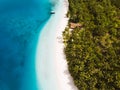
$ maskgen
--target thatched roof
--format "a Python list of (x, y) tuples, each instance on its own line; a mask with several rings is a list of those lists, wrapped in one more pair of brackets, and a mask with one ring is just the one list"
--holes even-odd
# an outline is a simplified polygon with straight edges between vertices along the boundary
[(82, 25), (78, 23), (72, 23), (71, 21), (70, 26), (70, 28), (74, 29), (74, 28), (78, 27), (82, 27)]

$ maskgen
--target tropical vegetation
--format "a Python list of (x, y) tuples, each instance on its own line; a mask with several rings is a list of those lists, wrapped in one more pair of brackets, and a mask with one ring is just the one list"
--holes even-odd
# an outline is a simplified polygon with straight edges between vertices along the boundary
[[(63, 33), (63, 37), (65, 46), (64, 51), (68, 63), (69, 71), (74, 80), (75, 85), (77, 86), (79, 90), (120, 90), (120, 0), (69, 0), (69, 10), (67, 16), (70, 18), (68, 26)], [(81, 27), (76, 27), (72, 29), (71, 30), (70, 25), (71, 21), (73, 23), (78, 23), (82, 25)]]

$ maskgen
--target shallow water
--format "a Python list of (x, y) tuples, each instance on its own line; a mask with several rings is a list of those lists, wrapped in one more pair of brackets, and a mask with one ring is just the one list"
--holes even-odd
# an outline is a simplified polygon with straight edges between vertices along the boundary
[(50, 15), (51, 14), (49, 14), (52, 7), (49, 1), (47, 0), (4, 0), (0, 0), (0, 90), (37, 90), (36, 78), (35, 65), (35, 53), (38, 35), (39, 35), (40, 31), (44, 25), (47, 20), (49, 19)]

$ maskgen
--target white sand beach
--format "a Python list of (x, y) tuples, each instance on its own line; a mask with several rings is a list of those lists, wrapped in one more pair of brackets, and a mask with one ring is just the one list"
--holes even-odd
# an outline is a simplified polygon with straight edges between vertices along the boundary
[(38, 82), (39, 90), (76, 90), (78, 89), (74, 86), (72, 78), (69, 73), (68, 70), (67, 65), (67, 61), (65, 60), (65, 56), (63, 52), (64, 44), (63, 46), (62, 39), (62, 33), (67, 25), (68, 21), (68, 17), (67, 19), (66, 14), (68, 10), (68, 1), (66, 0), (59, 0), (55, 8), (54, 7), (55, 14), (51, 16), (50, 20), (48, 22), (45, 26), (40, 34), (38, 42), (37, 50), (36, 55), (36, 66), (37, 78)]

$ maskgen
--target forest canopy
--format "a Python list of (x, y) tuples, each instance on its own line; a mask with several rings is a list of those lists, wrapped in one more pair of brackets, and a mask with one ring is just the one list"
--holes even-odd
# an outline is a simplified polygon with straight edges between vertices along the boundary
[[(67, 62), (68, 60), (69, 71), (74, 80), (75, 85), (77, 86), (79, 90), (120, 90), (120, 0), (69, 0), (69, 10), (67, 15), (70, 19), (69, 20), (69, 24), (68, 26), (63, 33), (63, 37), (65, 46), (64, 51), (66, 56)], [(82, 25), (81, 27), (70, 28), (70, 23), (78, 23)]]

